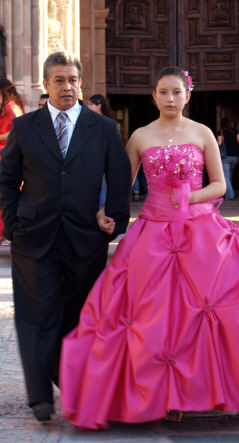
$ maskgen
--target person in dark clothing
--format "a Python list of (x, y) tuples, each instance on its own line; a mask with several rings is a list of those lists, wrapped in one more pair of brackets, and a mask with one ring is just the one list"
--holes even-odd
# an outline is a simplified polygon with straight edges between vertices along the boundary
[[(124, 233), (128, 223), (131, 185), (130, 164), (115, 122), (90, 110), (78, 97), (81, 81), (81, 63), (75, 56), (60, 51), (49, 55), (44, 65), (44, 87), (50, 98), (43, 107), (14, 120), (0, 163), (0, 202), (5, 230), (5, 235), (11, 242), (12, 269), (16, 327), (28, 394), (28, 402), (39, 422), (49, 420), (54, 412), (53, 386), (52, 381), (57, 382), (60, 349), (62, 338), (77, 324), (80, 311), (93, 284), (106, 264), (108, 243), (120, 233)], [(102, 177), (105, 173), (107, 184), (107, 195), (103, 215), (98, 213)], [(22, 192), (19, 186), (23, 181)]]
[(236, 166), (238, 162), (239, 150), (239, 135), (232, 127), (228, 118), (222, 118), (221, 123), (221, 129), (217, 135), (217, 139), (219, 146), (223, 141), (226, 147), (227, 155), (223, 160), (224, 172), (226, 179), (227, 184), (226, 199), (233, 199), (235, 195), (235, 191), (232, 184), (233, 174)]

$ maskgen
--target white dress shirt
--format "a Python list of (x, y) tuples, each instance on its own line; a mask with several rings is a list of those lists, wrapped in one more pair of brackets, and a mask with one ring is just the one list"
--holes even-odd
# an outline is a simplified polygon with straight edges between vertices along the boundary
[(80, 105), (78, 101), (76, 102), (74, 106), (64, 111), (60, 110), (55, 107), (50, 103), (50, 99), (48, 99), (47, 103), (48, 107), (52, 120), (54, 128), (56, 129), (57, 123), (56, 119), (57, 115), (61, 112), (63, 112), (67, 114), (66, 124), (67, 128), (67, 149), (68, 149), (72, 135), (76, 122), (80, 114), (82, 106)]

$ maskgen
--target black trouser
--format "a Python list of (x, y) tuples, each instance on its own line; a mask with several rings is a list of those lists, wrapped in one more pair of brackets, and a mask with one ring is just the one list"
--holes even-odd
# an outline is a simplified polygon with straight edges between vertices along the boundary
[(90, 289), (106, 264), (108, 244), (107, 244), (93, 257), (84, 260), (78, 256), (62, 228), (61, 228), (53, 245), (45, 256), (37, 260), (12, 253), (12, 269), (15, 312), (15, 320), (20, 350), (27, 388), (29, 405), (42, 401), (53, 403), (52, 379), (57, 376), (58, 370), (61, 342), (63, 337), (78, 324), (80, 310), (84, 303)]

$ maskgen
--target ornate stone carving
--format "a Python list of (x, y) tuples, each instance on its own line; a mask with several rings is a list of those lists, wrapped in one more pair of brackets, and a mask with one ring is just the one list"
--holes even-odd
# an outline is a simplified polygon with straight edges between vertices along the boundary
[(61, 22), (58, 20), (57, 15), (57, 8), (56, 1), (54, 0), (48, 0), (48, 53), (51, 53), (57, 51), (63, 51), (64, 49), (62, 33)]

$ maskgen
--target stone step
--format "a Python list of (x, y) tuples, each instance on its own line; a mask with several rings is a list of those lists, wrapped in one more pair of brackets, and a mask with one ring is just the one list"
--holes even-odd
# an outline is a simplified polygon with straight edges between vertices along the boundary
[(0, 266), (10, 266), (11, 262), (10, 253), (10, 246), (0, 244)]

